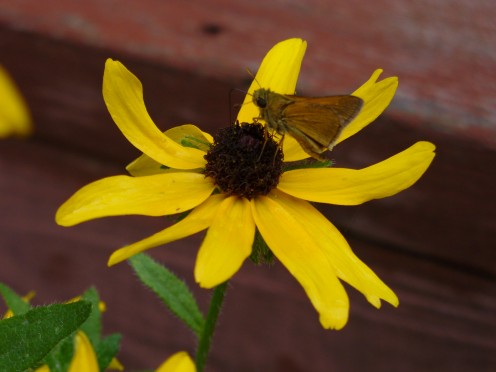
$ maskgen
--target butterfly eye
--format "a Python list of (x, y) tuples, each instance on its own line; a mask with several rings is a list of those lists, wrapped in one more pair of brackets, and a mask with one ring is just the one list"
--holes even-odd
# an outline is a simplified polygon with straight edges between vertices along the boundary
[(261, 97), (257, 97), (256, 100), (256, 105), (261, 108), (265, 108), (267, 106), (267, 102), (265, 98)]

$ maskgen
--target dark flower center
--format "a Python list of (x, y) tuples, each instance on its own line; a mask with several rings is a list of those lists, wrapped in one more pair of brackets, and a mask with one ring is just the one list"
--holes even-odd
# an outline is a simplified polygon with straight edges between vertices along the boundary
[(283, 159), (283, 154), (277, 142), (267, 133), (262, 125), (258, 123), (235, 123), (234, 125), (222, 129), (215, 135), (213, 144), (205, 156), (207, 163), (204, 171), (205, 175), (214, 179), (217, 186), (225, 193), (229, 195), (236, 195), (250, 199), (260, 195), (265, 195), (277, 186), (282, 171)]

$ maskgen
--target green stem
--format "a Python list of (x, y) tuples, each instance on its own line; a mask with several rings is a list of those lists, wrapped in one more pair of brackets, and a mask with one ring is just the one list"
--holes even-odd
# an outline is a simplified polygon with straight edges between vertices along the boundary
[(215, 287), (212, 297), (209, 310), (205, 322), (205, 324), (200, 337), (196, 354), (196, 362), (197, 372), (202, 372), (204, 368), (209, 351), (211, 342), (218, 318), (223, 302), (226, 289), (227, 289), (228, 281), (227, 281)]

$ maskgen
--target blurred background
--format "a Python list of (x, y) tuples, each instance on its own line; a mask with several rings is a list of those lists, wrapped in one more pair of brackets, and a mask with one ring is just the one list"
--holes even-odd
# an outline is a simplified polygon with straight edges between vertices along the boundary
[[(247, 262), (231, 282), (209, 360), (207, 371), (496, 371), (496, 273), (495, 246), (496, 214), (496, 6), (493, 0), (420, 0), (380, 0), (366, 3), (358, 0), (306, 1), (213, 1), (107, 0), (69, 1), (1, 0), (0, 5), (0, 62), (12, 75), (24, 95), (32, 113), (36, 133), (28, 139), (9, 139), (0, 141), (0, 279), (21, 294), (36, 290), (35, 305), (70, 299), (94, 284), (109, 308), (104, 317), (105, 333), (122, 332), (123, 342), (119, 358), (128, 370), (156, 368), (162, 360), (178, 350), (193, 351), (193, 335), (147, 290), (141, 286), (126, 263), (108, 269), (105, 264), (112, 250), (156, 232), (170, 222), (164, 218), (120, 217), (96, 220), (71, 228), (58, 227), (53, 220), (57, 207), (81, 186), (102, 177), (124, 173), (124, 166), (140, 154), (118, 131), (104, 105), (101, 92), (104, 63), (107, 58), (119, 59), (143, 82), (146, 106), (160, 129), (191, 122), (212, 133), (231, 122), (231, 88), (246, 89), (251, 79), (246, 70), (256, 71), (265, 53), (277, 42), (293, 36), (309, 41), (297, 89), (300, 95), (348, 94), (365, 82), (376, 68), (384, 68), (383, 77), (399, 76), (399, 89), (389, 109), (373, 124), (332, 151), (338, 166), (359, 168), (380, 161), (423, 139), (437, 145), (437, 156), (428, 172), (415, 186), (395, 196), (356, 207), (319, 206), (341, 230), (355, 251), (401, 298), (398, 310), (386, 304), (377, 311), (361, 295), (347, 286), (351, 299), (350, 320), (342, 331), (325, 331), (319, 326), (318, 317), (301, 287), (281, 264), (261, 268)], [(210, 294), (195, 285), (192, 272), (202, 233), (149, 252), (190, 283), (205, 310)]]

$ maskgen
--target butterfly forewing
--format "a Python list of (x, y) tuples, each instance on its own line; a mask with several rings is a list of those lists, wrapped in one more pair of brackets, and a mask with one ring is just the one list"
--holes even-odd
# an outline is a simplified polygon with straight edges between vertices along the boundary
[(319, 160), (324, 159), (320, 154), (333, 147), (342, 130), (358, 114), (364, 102), (358, 97), (346, 95), (322, 97), (317, 98), (278, 94), (267, 89), (261, 88), (253, 92), (253, 102), (260, 110), (260, 118), (266, 122), (268, 128), (280, 134), (283, 138), (286, 133), (295, 138), (305, 151), (311, 156)]
[(339, 135), (341, 131), (358, 113), (362, 106), (363, 102), (360, 98), (352, 96), (334, 96), (314, 98), (309, 97), (287, 96), (294, 101), (283, 110), (283, 120), (288, 123), (327, 149)]

